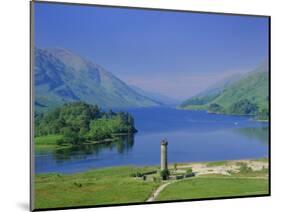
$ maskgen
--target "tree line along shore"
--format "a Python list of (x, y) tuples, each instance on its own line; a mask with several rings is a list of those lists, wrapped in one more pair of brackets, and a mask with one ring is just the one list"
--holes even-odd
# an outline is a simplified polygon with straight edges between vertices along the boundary
[(92, 105), (82, 102), (72, 102), (45, 113), (35, 113), (35, 146), (46, 146), (59, 147), (73, 145), (91, 144), (109, 142), (113, 141), (118, 135), (127, 134), (132, 134), (137, 132), (134, 125), (134, 119), (128, 112), (114, 112), (110, 110), (107, 112), (102, 111), (97, 105)]

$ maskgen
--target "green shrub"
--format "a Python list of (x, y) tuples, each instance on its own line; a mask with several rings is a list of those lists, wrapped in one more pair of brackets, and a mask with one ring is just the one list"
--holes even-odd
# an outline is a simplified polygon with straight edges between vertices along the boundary
[(142, 177), (144, 175), (142, 173), (138, 172), (136, 173), (136, 177)]
[(186, 174), (192, 174), (193, 172), (192, 168), (190, 167), (186, 169)]
[(253, 171), (251, 167), (250, 167), (245, 163), (240, 163), (240, 169), (239, 167), (240, 173), (248, 173)]
[(74, 185), (77, 187), (82, 187), (82, 184), (80, 183), (74, 182)]
[(231, 175), (234, 174), (235, 174), (235, 172), (231, 170), (226, 170), (227, 173)]
[(132, 177), (136, 177), (136, 173), (132, 173), (128, 176)]
[(167, 180), (170, 174), (169, 170), (167, 169), (163, 170), (160, 172), (160, 175), (163, 180)]

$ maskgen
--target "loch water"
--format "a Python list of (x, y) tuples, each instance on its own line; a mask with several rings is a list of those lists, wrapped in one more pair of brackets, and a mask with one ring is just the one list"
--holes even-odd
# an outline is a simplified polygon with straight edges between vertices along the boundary
[(155, 107), (151, 108), (128, 109), (135, 119), (135, 126), (138, 132), (133, 135), (119, 136), (118, 141), (105, 144), (91, 145), (55, 150), (35, 150), (35, 173), (48, 173), (52, 172), (61, 173), (73, 173), (85, 171), (89, 169), (104, 167), (132, 165), (140, 166), (151, 165), (158, 165), (160, 161), (160, 141), (165, 138), (168, 140), (168, 163), (174, 163), (187, 162), (229, 160), (238, 159), (254, 159), (268, 156), (269, 135), (267, 122), (261, 122), (257, 121), (250, 116), (238, 116), (230, 115), (212, 114), (202, 111), (178, 110), (174, 108), (162, 107)]

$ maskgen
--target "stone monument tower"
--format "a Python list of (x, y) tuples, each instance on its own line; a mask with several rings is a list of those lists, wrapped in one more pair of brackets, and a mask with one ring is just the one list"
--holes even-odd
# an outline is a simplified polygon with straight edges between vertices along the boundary
[(161, 141), (161, 171), (164, 170), (168, 169), (167, 162), (167, 149), (168, 141), (165, 139)]

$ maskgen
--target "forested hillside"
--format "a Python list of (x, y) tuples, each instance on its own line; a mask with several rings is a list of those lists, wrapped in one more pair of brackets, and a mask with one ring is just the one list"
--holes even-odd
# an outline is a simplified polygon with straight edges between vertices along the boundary
[(178, 107), (184, 109), (199, 109), (208, 110), (209, 112), (230, 114), (249, 115), (254, 115), (257, 119), (264, 120), (268, 120), (269, 110), (269, 87), (268, 68), (268, 64), (264, 63), (255, 70), (246, 74), (238, 80), (233, 81), (220, 89), (216, 92), (205, 92), (204, 95), (196, 96), (186, 100)]

